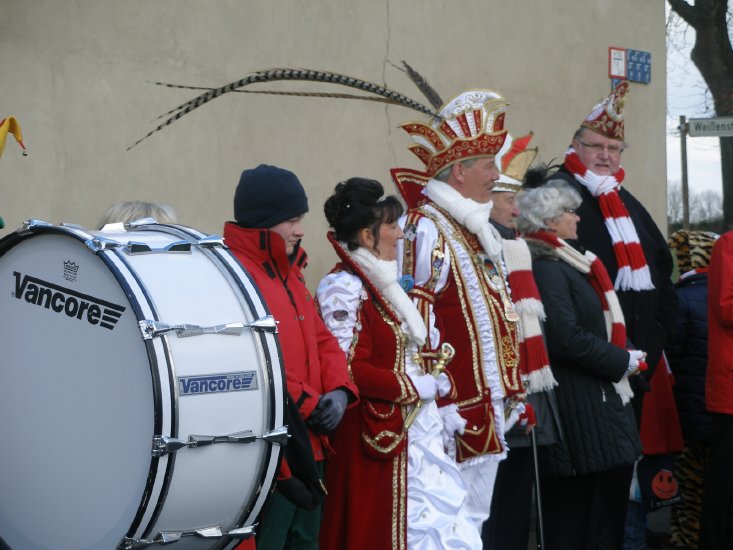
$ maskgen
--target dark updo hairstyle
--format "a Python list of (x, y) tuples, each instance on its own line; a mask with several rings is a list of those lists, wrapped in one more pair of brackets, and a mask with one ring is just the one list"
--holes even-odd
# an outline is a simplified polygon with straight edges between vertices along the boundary
[(338, 240), (346, 243), (349, 250), (354, 251), (359, 247), (358, 234), (363, 228), (369, 228), (375, 238), (375, 248), (379, 241), (379, 231), (381, 224), (394, 222), (403, 214), (404, 208), (398, 199), (392, 195), (384, 197), (384, 188), (378, 181), (364, 178), (354, 177), (336, 185), (334, 192), (326, 201), (324, 205), (324, 213), (329, 224), (333, 229)]

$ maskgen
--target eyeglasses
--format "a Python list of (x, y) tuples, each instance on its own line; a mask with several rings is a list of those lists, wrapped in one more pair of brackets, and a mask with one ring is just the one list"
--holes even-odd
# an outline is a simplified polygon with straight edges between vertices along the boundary
[(578, 143), (589, 149), (594, 153), (601, 153), (604, 149), (610, 154), (620, 154), (624, 149), (624, 147), (617, 145), (605, 145), (597, 143), (589, 144), (577, 139)]
[(576, 214), (576, 209), (566, 208), (564, 210), (565, 213), (572, 214)]

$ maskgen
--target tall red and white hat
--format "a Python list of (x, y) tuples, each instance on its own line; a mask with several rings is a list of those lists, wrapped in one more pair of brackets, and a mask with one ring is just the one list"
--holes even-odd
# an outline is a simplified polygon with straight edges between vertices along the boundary
[(624, 139), (624, 120), (623, 109), (626, 96), (629, 90), (629, 81), (623, 81), (617, 85), (610, 95), (597, 105), (581, 124), (581, 127), (586, 128), (608, 138), (623, 141)]

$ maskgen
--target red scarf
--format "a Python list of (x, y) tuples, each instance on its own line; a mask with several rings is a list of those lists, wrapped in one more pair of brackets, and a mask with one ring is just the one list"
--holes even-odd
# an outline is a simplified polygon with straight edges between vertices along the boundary
[(618, 269), (615, 285), (616, 290), (650, 290), (654, 288), (649, 269), (635, 226), (618, 192), (625, 175), (623, 168), (609, 176), (600, 176), (587, 169), (571, 147), (566, 153), (564, 165), (573, 175), (597, 200), (607, 229), (612, 241)]

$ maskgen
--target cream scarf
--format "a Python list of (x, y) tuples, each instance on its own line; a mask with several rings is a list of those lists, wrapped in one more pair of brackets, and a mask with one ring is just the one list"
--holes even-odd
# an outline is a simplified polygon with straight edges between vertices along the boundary
[(396, 260), (388, 261), (377, 258), (373, 253), (362, 247), (354, 251), (348, 251), (347, 247), (342, 244), (344, 249), (372, 284), (379, 291), (402, 321), (402, 328), (410, 336), (411, 340), (421, 346), (425, 343), (427, 335), (427, 329), (415, 305), (398, 283), (398, 268)]
[(453, 219), (476, 235), (484, 251), (493, 262), (501, 262), (502, 253), (501, 238), (497, 231), (489, 221), (490, 214), (493, 204), (490, 200), (488, 203), (479, 203), (462, 195), (448, 184), (432, 178), (425, 187), (424, 194), (439, 206), (448, 212)]

